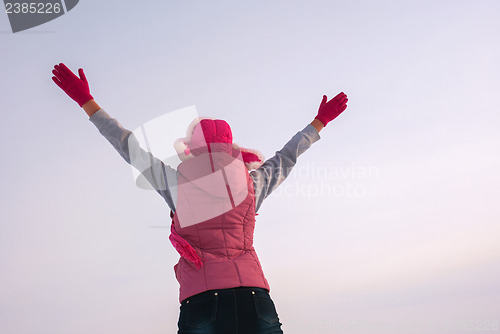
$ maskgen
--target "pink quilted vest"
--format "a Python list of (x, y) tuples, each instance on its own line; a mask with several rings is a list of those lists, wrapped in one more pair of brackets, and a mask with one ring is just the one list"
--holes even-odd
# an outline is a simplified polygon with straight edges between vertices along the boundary
[(246, 168), (241, 159), (235, 159), (238, 153), (230, 154), (213, 150), (212, 153), (206, 153), (182, 162), (178, 167), (177, 205), (173, 220), (175, 231), (193, 247), (202, 263), (201, 268), (182, 256), (174, 267), (175, 274), (180, 286), (179, 302), (189, 297), (208, 290), (229, 288), (243, 286), (264, 288), (270, 290), (253, 245), (253, 238), (255, 223), (255, 199), (253, 183)]

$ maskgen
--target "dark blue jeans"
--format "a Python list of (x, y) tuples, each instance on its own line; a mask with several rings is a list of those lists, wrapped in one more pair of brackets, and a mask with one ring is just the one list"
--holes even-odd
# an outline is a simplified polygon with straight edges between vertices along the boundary
[(253, 287), (238, 287), (234, 288), (213, 290), (206, 291), (183, 300), (180, 307), (180, 314), (178, 324), (178, 334), (283, 334), (278, 316), (274, 303), (266, 289)]

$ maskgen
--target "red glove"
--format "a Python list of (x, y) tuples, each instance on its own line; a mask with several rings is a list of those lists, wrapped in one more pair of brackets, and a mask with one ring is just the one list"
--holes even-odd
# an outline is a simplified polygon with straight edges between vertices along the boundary
[(62, 63), (58, 64), (60, 65), (55, 65), (52, 72), (54, 75), (52, 78), (55, 83), (70, 97), (78, 103), (80, 107), (87, 102), (93, 99), (92, 95), (91, 95), (88, 83), (82, 68), (78, 70), (80, 78), (79, 78), (68, 68)]
[(347, 103), (348, 99), (345, 93), (341, 92), (327, 103), (327, 96), (323, 94), (323, 98), (319, 108), (318, 114), (315, 118), (322, 122), (325, 126), (343, 112), (347, 107)]

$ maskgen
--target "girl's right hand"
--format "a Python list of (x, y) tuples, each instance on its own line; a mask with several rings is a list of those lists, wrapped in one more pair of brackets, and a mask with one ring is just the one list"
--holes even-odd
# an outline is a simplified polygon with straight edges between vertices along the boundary
[(319, 108), (318, 114), (315, 118), (322, 122), (325, 126), (331, 121), (341, 114), (347, 107), (347, 102), (348, 100), (346, 95), (342, 92), (327, 102), (327, 96), (323, 94), (323, 98)]

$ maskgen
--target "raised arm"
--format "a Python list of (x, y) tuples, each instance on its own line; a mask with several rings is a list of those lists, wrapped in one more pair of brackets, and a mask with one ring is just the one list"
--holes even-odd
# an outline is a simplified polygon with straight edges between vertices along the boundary
[(126, 162), (134, 167), (146, 178), (151, 185), (165, 200), (171, 209), (175, 211), (176, 195), (174, 190), (177, 183), (177, 171), (169, 166), (165, 165), (162, 161), (140, 147), (139, 143), (133, 132), (123, 127), (118, 121), (107, 114), (97, 103), (90, 94), (89, 86), (82, 69), (79, 70), (80, 79), (74, 74), (62, 63), (55, 66), (52, 72), (54, 74), (53, 81), (74, 100), (82, 107), (89, 117), (89, 120), (97, 127), (99, 131), (112, 145), (124, 159)]
[(346, 109), (348, 100), (345, 94), (342, 92), (328, 102), (325, 94), (318, 110), (318, 114), (312, 122), (306, 126), (303, 130), (298, 132), (286, 143), (284, 147), (271, 158), (265, 161), (263, 165), (256, 170), (252, 171), (250, 174), (254, 182), (256, 201), (256, 212), (258, 211), (262, 203), (288, 176), (295, 165), (298, 157), (310, 147), (315, 142), (320, 139), (319, 133), (327, 124), (338, 116)]

